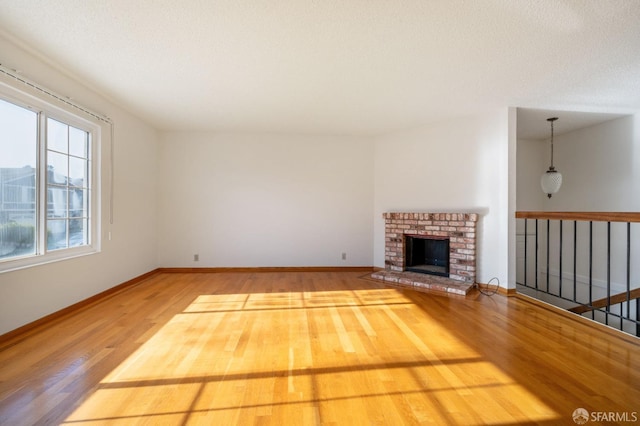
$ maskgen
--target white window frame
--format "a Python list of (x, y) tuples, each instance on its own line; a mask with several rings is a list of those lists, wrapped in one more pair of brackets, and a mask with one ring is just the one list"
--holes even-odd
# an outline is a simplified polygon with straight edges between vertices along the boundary
[[(81, 115), (72, 107), (56, 101), (47, 99), (35, 91), (31, 94), (28, 86), (21, 90), (5, 82), (0, 80), (0, 99), (31, 110), (38, 114), (38, 134), (36, 168), (36, 253), (19, 257), (0, 259), (0, 273), (6, 272), (98, 253), (101, 248), (101, 160), (101, 142), (102, 126), (100, 122), (92, 117)], [(48, 251), (46, 246), (47, 224), (47, 164), (46, 125), (47, 117), (88, 132), (90, 140), (89, 203), (88, 207), (89, 211), (88, 244), (69, 248), (64, 248)]]

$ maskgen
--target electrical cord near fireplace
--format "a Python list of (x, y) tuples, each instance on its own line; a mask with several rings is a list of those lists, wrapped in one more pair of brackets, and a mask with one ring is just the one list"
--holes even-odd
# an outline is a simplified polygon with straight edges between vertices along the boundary
[[(488, 282), (485, 288), (476, 283), (476, 285), (481, 294), (489, 296), (493, 296), (497, 293), (500, 286), (500, 283), (498, 278), (496, 277), (492, 277)], [(490, 284), (495, 280), (495, 287)]]

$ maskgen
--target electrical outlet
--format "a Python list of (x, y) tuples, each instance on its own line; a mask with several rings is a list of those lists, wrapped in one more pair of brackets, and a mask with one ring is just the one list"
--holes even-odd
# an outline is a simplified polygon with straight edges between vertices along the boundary
[(342, 256), (342, 260), (346, 260), (347, 256), (347, 254), (343, 252), (341, 258)]
[(197, 262), (198, 260), (199, 262), (199, 254), (194, 254), (193, 259), (193, 260)]

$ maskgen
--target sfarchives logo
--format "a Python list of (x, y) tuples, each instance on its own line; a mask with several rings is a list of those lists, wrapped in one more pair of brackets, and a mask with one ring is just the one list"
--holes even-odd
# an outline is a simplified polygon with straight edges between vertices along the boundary
[(589, 413), (586, 409), (582, 408), (578, 408), (573, 412), (572, 417), (575, 423), (581, 425), (586, 424), (589, 420)]
[(625, 422), (637, 422), (639, 417), (637, 412), (624, 412), (602, 411), (594, 411), (590, 412), (583, 408), (578, 408), (573, 412), (572, 417), (575, 423), (581, 425), (585, 424), (590, 421), (601, 423), (604, 422), (614, 422), (618, 423)]

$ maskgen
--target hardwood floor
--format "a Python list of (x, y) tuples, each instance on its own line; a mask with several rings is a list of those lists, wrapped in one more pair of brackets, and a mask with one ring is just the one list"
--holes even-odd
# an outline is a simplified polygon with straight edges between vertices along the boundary
[(464, 425), (573, 424), (572, 414), (576, 408), (640, 417), (640, 347), (637, 341), (618, 337), (515, 297), (485, 296), (449, 297), (390, 288), (362, 277), (362, 272), (240, 272), (232, 273), (160, 273), (111, 297), (55, 322), (0, 351), (0, 425), (61, 424), (170, 424), (234, 425), (239, 424), (382, 424), (459, 424)]

